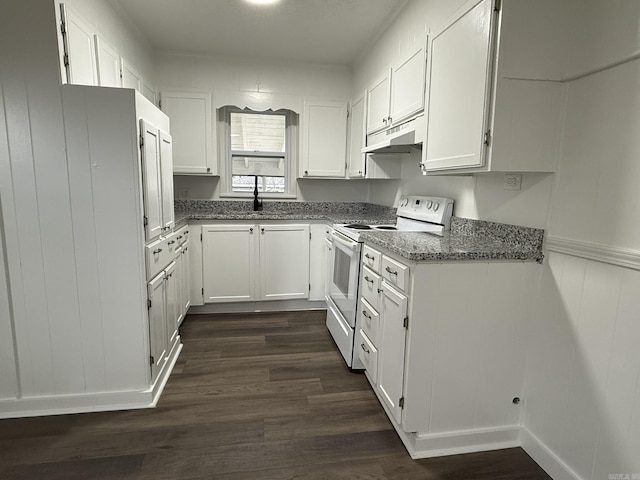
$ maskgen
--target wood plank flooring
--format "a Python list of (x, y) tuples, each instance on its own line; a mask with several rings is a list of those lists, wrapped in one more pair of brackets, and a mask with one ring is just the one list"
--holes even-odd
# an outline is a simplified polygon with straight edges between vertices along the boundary
[(258, 480), (336, 480), (340, 479), (361, 480), (541, 480), (549, 478), (520, 448), (415, 461), (409, 457), (363, 375), (348, 371), (324, 326), (325, 312), (297, 312), (276, 314), (188, 316), (180, 331), (185, 347), (156, 409), (6, 420), (0, 421), (0, 479), (114, 480), (118, 479), (155, 480), (183, 479)]

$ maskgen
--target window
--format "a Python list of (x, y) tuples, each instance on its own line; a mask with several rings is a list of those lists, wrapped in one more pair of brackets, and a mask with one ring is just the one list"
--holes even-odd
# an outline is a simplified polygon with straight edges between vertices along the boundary
[(234, 107), (225, 107), (226, 141), (227, 151), (226, 174), (227, 194), (234, 196), (252, 195), (257, 184), (258, 192), (267, 196), (290, 196), (293, 189), (291, 184), (294, 177), (292, 155), (292, 136), (291, 132), (294, 126), (295, 113), (286, 110), (258, 112), (247, 109), (242, 110)]

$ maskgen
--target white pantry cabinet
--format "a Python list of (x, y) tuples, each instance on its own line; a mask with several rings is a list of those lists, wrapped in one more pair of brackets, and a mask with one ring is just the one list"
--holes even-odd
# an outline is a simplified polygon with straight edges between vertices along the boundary
[(222, 225), (206, 225), (202, 227), (203, 289), (205, 303), (237, 302), (242, 301), (307, 299), (309, 295), (309, 225), (273, 224)]
[(560, 144), (563, 96), (563, 83), (546, 76), (537, 79), (531, 71), (549, 72), (549, 64), (558, 61), (552, 49), (545, 55), (536, 54), (533, 38), (543, 38), (545, 46), (552, 42), (546, 12), (553, 10), (555, 5), (545, 0), (544, 4), (523, 1), (471, 0), (430, 37), (426, 117), (427, 129), (422, 161), (424, 169), (431, 172), (453, 171), (457, 173), (495, 171), (554, 172)]
[(305, 99), (304, 111), (301, 120), (302, 125), (300, 171), (299, 176), (305, 178), (321, 177), (336, 178), (344, 178), (346, 173), (347, 125), (347, 102), (318, 99)]
[[(169, 210), (169, 202), (163, 202), (162, 161), (171, 162), (169, 143), (161, 144), (162, 132), (169, 132), (169, 118), (135, 90), (72, 85), (63, 85), (61, 89), (63, 107), (70, 195), (77, 255), (79, 293), (83, 307), (83, 330), (78, 333), (86, 344), (103, 346), (94, 359), (96, 365), (85, 373), (84, 384), (91, 388), (78, 393), (78, 409), (87, 406), (83, 395), (91, 394), (97, 410), (124, 407), (141, 408), (155, 405), (181, 347), (175, 327), (177, 284), (173, 268), (177, 246), (176, 233), (169, 229), (147, 241), (144, 218), (154, 217), (154, 233), (173, 222), (172, 212), (164, 217), (172, 222), (163, 222), (163, 204)], [(172, 190), (172, 177), (168, 176), (164, 190)], [(154, 212), (145, 211), (145, 205), (152, 205)], [(153, 187), (147, 189), (146, 180), (152, 180)], [(52, 409), (57, 405), (52, 396)]]
[(213, 143), (211, 92), (161, 91), (161, 107), (171, 120), (172, 135), (174, 140), (174, 174), (187, 175), (217, 175), (217, 171)]

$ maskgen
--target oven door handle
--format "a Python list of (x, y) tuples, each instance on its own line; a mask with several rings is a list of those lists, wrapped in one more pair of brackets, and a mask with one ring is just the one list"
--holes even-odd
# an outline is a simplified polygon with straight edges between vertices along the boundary
[(332, 236), (333, 241), (338, 243), (352, 251), (355, 251), (358, 245), (358, 242), (356, 242), (345, 237), (338, 232), (334, 232), (333, 231)]

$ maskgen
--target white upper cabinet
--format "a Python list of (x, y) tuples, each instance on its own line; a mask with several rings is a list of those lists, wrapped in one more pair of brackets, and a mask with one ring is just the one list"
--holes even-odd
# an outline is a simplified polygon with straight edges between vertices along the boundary
[(391, 124), (398, 124), (423, 110), (424, 106), (425, 78), (425, 69), (426, 65), (425, 52), (424, 48), (420, 48), (399, 65), (391, 70), (391, 80), (390, 117)]
[(141, 74), (125, 59), (121, 57), (121, 67), (122, 83), (122, 87), (127, 88), (131, 88), (136, 90), (141, 93), (143, 93), (143, 79)]
[(66, 70), (67, 79), (67, 83), (93, 86), (98, 85), (94, 39), (95, 32), (92, 27), (81, 18), (76, 12), (65, 5), (61, 4), (62, 29), (64, 48), (64, 66)]
[(113, 48), (99, 36), (95, 34), (95, 46), (98, 84), (99, 86), (108, 87), (121, 87), (122, 85), (120, 70), (120, 57), (114, 48)]
[(142, 151), (142, 163), (143, 191), (145, 218), (145, 228), (147, 241), (159, 235), (164, 229), (162, 214), (162, 186), (160, 160), (160, 143), (159, 139), (160, 133), (158, 129), (141, 119), (140, 124)]
[(216, 175), (217, 171), (215, 166), (212, 143), (212, 126), (211, 93), (168, 91), (162, 91), (161, 96), (161, 109), (170, 117), (172, 137), (174, 141), (173, 168), (174, 174), (193, 174)]
[(366, 130), (368, 134), (374, 133), (389, 126), (390, 100), (391, 91), (390, 87), (391, 81), (391, 70), (389, 69), (388, 73), (383, 77), (379, 79), (369, 87), (367, 98), (367, 126)]
[[(427, 127), (422, 163), (426, 171), (454, 171), (458, 173), (492, 171), (554, 172), (560, 147), (563, 95), (562, 82), (547, 78), (531, 78), (532, 71), (549, 71), (548, 63), (557, 62), (557, 55), (529, 55), (531, 38), (545, 37), (545, 44), (554, 44), (549, 38), (548, 19), (544, 14), (555, 6), (546, 0), (544, 4), (527, 2), (501, 2), (497, 0), (470, 0), (459, 13), (430, 37), (426, 117)], [(521, 60), (520, 55), (524, 55), (528, 61)]]
[(302, 126), (302, 141), (300, 171), (299, 177), (333, 177), (344, 178), (346, 173), (347, 102), (320, 100), (312, 100), (306, 99), (303, 116), (301, 120)]
[(442, 30), (434, 35), (431, 44), (431, 50), (427, 142), (425, 160), (427, 168), (468, 167), (483, 166), (484, 132), (488, 131), (487, 120), (491, 66), (493, 0), (483, 0)]
[(348, 154), (349, 178), (360, 178), (365, 176), (365, 155), (362, 151), (366, 144), (366, 101), (367, 95), (365, 91), (354, 100), (351, 103), (349, 119), (349, 137)]

